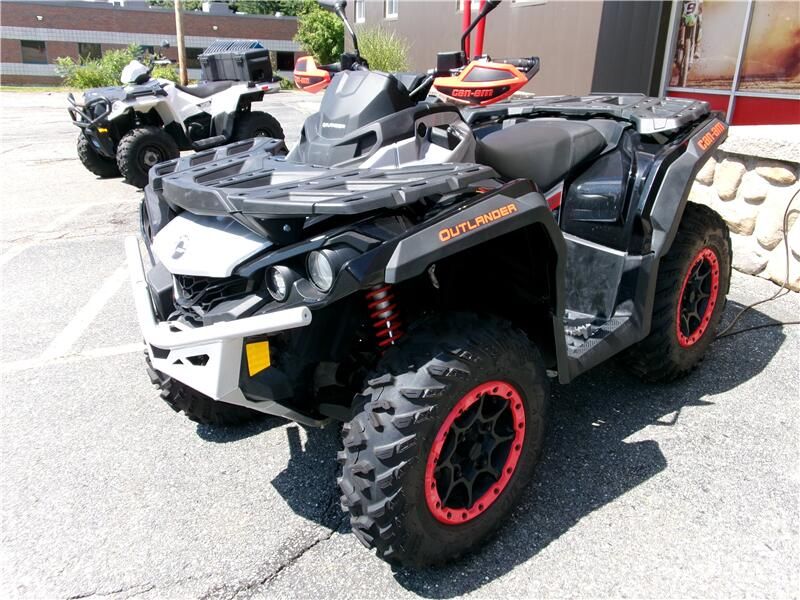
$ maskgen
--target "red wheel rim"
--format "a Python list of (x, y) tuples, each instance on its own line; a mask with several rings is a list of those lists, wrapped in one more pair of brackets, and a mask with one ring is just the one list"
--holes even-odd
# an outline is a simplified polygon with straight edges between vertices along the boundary
[(691, 347), (701, 339), (708, 327), (718, 298), (719, 288), (719, 276), (720, 272), (719, 261), (714, 251), (707, 247), (699, 251), (691, 263), (682, 283), (676, 315), (676, 334), (681, 347)]
[(428, 509), (438, 521), (450, 525), (466, 523), (484, 513), (500, 496), (512, 478), (522, 452), (526, 423), (522, 396), (513, 385), (501, 381), (489, 381), (470, 390), (454, 406), (439, 429), (428, 454), (425, 475), (425, 496)]

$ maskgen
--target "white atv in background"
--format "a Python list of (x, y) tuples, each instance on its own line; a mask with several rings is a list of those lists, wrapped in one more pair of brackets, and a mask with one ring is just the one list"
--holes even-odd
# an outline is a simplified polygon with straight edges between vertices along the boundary
[(152, 61), (149, 67), (137, 60), (131, 61), (122, 72), (121, 79), (123, 86), (91, 89), (76, 95), (70, 94), (68, 110), (74, 122), (81, 130), (77, 143), (78, 157), (89, 171), (102, 178), (121, 176), (130, 184), (140, 188), (146, 185), (150, 166), (179, 156), (180, 150), (202, 150), (230, 142), (262, 136), (283, 139), (284, 133), (278, 121), (271, 114), (251, 110), (252, 103), (262, 100), (264, 94), (279, 91), (279, 79), (273, 78), (268, 51), (255, 41), (220, 41), (213, 44), (200, 57), (205, 81), (195, 85), (181, 86), (169, 80), (151, 78), (152, 67), (169, 61)]

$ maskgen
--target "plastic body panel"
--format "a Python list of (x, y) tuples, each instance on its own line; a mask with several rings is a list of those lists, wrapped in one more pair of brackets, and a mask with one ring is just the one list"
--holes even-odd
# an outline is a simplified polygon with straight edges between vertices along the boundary
[(483, 106), (497, 102), (509, 97), (528, 83), (529, 78), (515, 67), (510, 64), (485, 61), (481, 60), (472, 62), (456, 76), (446, 77), (437, 77), (433, 83), (433, 90), (447, 99), (460, 103)]
[(297, 60), (293, 74), (295, 84), (301, 89), (310, 93), (315, 93), (323, 90), (331, 83), (331, 73), (317, 65), (312, 56), (304, 56)]

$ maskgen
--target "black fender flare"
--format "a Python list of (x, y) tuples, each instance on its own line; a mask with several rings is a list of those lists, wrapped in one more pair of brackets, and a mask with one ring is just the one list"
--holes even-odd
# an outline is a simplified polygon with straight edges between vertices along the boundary
[(660, 260), (670, 249), (677, 233), (695, 177), (708, 159), (725, 140), (728, 134), (728, 125), (718, 113), (712, 113), (702, 127), (687, 140), (685, 152), (667, 167), (660, 182), (656, 180), (656, 173), (651, 174), (650, 189), (657, 184), (658, 188), (648, 216), (652, 229), (650, 246), (654, 259), (644, 299), (642, 331), (642, 340), (651, 331), (652, 313), (655, 298)]
[(651, 248), (659, 259), (664, 256), (671, 246), (677, 232), (695, 177), (706, 161), (727, 138), (728, 126), (719, 116), (712, 115), (704, 126), (687, 141), (686, 151), (668, 166), (659, 185), (655, 179), (657, 172), (651, 175), (650, 186), (658, 185), (658, 190), (649, 214), (652, 230)]
[(563, 272), (567, 245), (544, 195), (532, 189), (531, 183), (524, 180), (515, 180), (479, 198), (466, 206), (462, 205), (448, 211), (398, 242), (385, 266), (384, 282), (394, 284), (415, 277), (423, 273), (431, 264), (470, 248), (521, 228), (536, 224), (543, 226), (555, 250), (558, 262), (559, 283), (563, 286)]
[(536, 225), (540, 226), (548, 237), (553, 249), (556, 263), (552, 268), (554, 281), (547, 282), (555, 297), (552, 304), (553, 316), (553, 333), (560, 369), (566, 352), (563, 330), (565, 270), (566, 262), (566, 244), (562, 233), (544, 196), (533, 188), (532, 184), (525, 180), (515, 180), (465, 206), (460, 205), (399, 241), (385, 266), (384, 282), (393, 284), (421, 275), (433, 263), (517, 230)]

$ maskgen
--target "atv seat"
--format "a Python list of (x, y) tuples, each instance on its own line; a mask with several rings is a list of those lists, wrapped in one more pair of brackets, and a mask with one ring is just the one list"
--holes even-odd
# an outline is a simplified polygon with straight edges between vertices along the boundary
[(231, 81), (215, 81), (213, 82), (206, 82), (191, 86), (186, 86), (176, 85), (175, 87), (179, 90), (199, 98), (206, 98), (212, 95), (225, 90), (239, 82)]
[(605, 137), (592, 126), (582, 122), (562, 120), (550, 120), (539, 122), (534, 120), (521, 123), (493, 132), (478, 140), (477, 161), (491, 167), (504, 177), (531, 179), (543, 191), (547, 191), (567, 174), (573, 168), (584, 161), (600, 153), (606, 145)]

